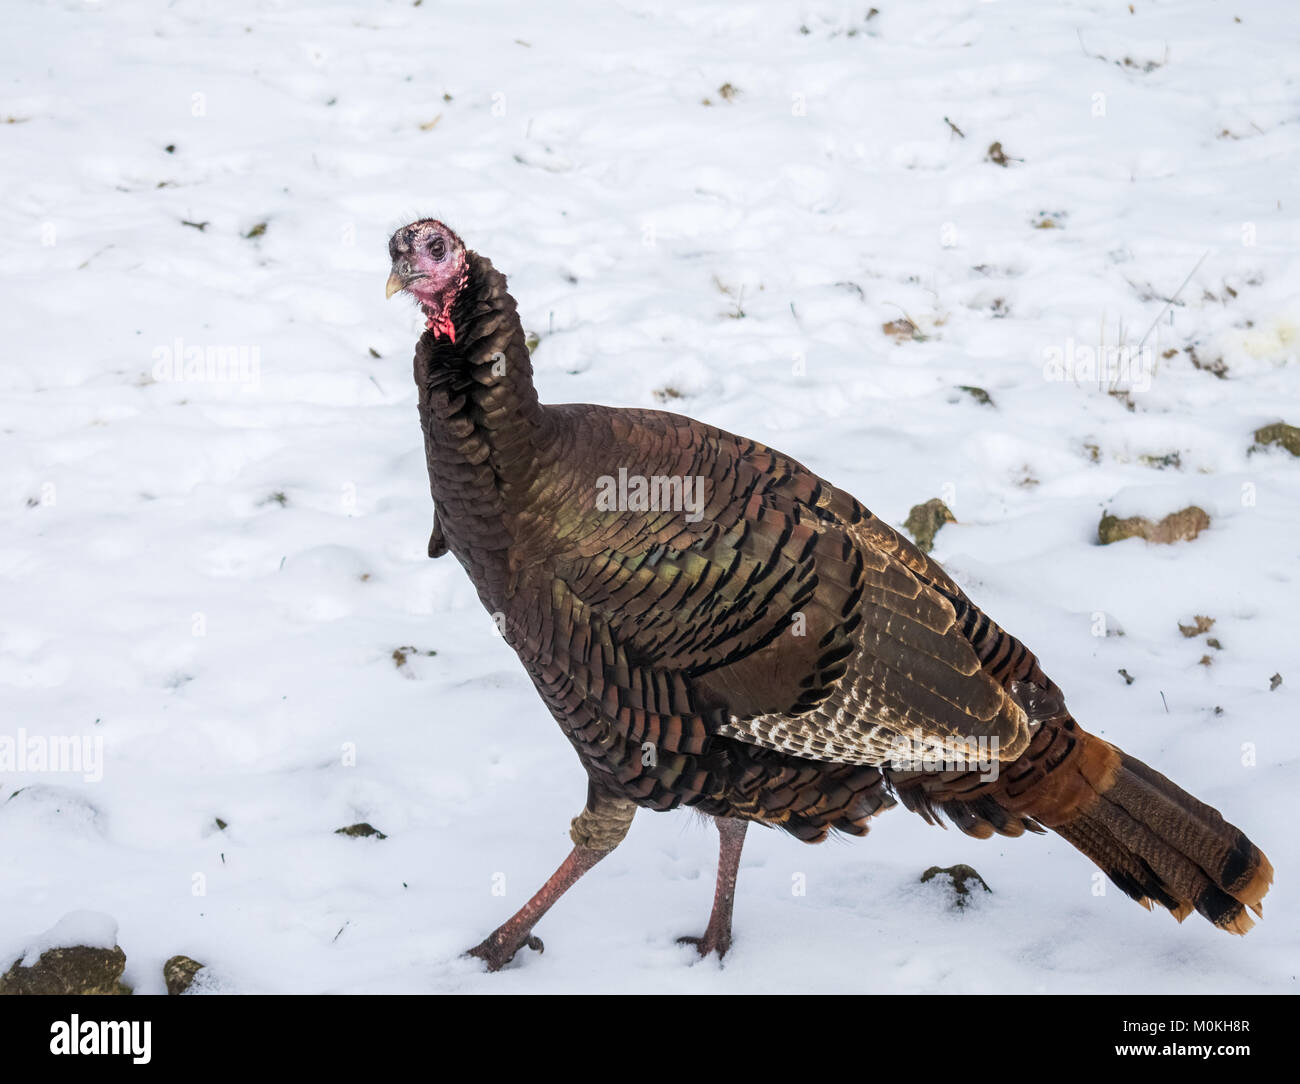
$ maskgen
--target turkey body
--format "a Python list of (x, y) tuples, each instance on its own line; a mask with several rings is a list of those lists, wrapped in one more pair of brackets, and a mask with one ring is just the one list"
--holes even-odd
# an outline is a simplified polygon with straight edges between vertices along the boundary
[[(1096, 862), (1128, 895), (1183, 917), (1195, 909), (1221, 928), (1244, 933), (1272, 877), (1266, 857), (1223, 818), (1145, 765), (1081, 729), (1031, 651), (985, 616), (939, 566), (850, 496), (778, 451), (676, 414), (581, 404), (542, 406), (537, 397), (522, 328), (502, 274), (470, 252), (468, 285), (452, 307), (453, 338), (426, 329), (416, 349), (415, 373), (436, 521), (429, 554), (449, 550), (463, 566), (588, 773), (588, 802), (572, 833), (578, 847), (605, 854), (625, 833), (634, 808), (691, 807), (725, 821), (758, 822), (815, 843), (834, 831), (862, 836), (871, 817), (899, 802), (932, 821), (939, 813), (975, 837), (1054, 829)], [(899, 752), (920, 749), (947, 751), (928, 763)]]

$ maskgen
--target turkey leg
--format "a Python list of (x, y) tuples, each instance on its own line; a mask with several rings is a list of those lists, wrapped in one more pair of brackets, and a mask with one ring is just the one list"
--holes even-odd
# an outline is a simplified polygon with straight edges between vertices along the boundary
[(499, 971), (525, 946), (539, 952), (545, 950), (542, 941), (532, 934), (533, 927), (571, 886), (618, 845), (626, 835), (637, 807), (634, 803), (601, 795), (590, 788), (587, 805), (571, 824), (570, 836), (576, 846), (556, 871), (523, 907), (479, 944), (465, 954), (483, 959), (489, 971)]
[(704, 935), (699, 937), (680, 937), (678, 943), (693, 944), (702, 958), (715, 951), (721, 959), (731, 946), (732, 914), (740, 857), (748, 824), (745, 820), (730, 818), (714, 818), (719, 832), (720, 844), (717, 878), (713, 908)]

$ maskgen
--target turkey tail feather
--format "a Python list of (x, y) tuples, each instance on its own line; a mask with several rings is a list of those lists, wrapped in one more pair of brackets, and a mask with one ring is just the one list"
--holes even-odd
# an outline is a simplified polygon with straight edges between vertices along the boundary
[(1121, 890), (1150, 910), (1153, 902), (1169, 910), (1180, 922), (1195, 910), (1221, 929), (1242, 935), (1254, 925), (1251, 913), (1262, 916), (1262, 901), (1273, 879), (1273, 868), (1263, 853), (1219, 812), (1187, 793), (1159, 772), (1107, 742), (1083, 731), (1065, 711), (1042, 724), (1026, 752), (991, 781), (968, 772), (944, 774), (890, 773), (890, 780), (904, 805), (930, 819), (939, 811), (966, 833), (985, 838), (995, 833), (1012, 836), (1048, 827), (1096, 863)]
[[(1255, 924), (1249, 912), (1262, 916), (1262, 902), (1274, 874), (1267, 858), (1240, 830), (1226, 821), (1217, 810), (1199, 801), (1148, 765), (1091, 735), (1084, 735), (1084, 747), (1096, 746), (1111, 755), (1082, 759), (1083, 776), (1097, 797), (1080, 808), (1073, 818), (1052, 828), (1096, 863), (1126, 894), (1149, 907), (1152, 900), (1170, 910), (1179, 921), (1195, 910), (1218, 927), (1242, 935)], [(1089, 770), (1103, 764), (1102, 772)]]

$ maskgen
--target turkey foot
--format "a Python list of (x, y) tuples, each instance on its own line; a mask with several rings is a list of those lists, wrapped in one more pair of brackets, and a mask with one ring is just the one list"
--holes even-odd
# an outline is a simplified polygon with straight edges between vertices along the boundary
[(732, 934), (732, 915), (739, 862), (748, 822), (729, 818), (715, 818), (720, 840), (718, 869), (713, 908), (704, 935), (697, 937), (688, 936), (677, 938), (678, 944), (692, 944), (702, 958), (716, 951), (719, 959), (723, 958), (731, 946)]
[(715, 930), (711, 925), (703, 936), (684, 936), (677, 938), (677, 943), (693, 945), (702, 959), (715, 952), (720, 960), (725, 956), (730, 947), (731, 935), (730, 929)]
[(564, 893), (585, 873), (610, 852), (578, 845), (574, 848), (568, 857), (535, 895), (514, 915), (477, 946), (467, 951), (466, 955), (482, 959), (486, 964), (489, 971), (498, 971), (512, 960), (519, 950), (525, 946), (540, 953), (544, 950), (543, 942), (532, 934), (533, 927)]
[(489, 971), (494, 972), (499, 970), (511, 961), (520, 949), (526, 947), (540, 953), (544, 951), (544, 945), (541, 939), (531, 934), (525, 933), (522, 938), (516, 938), (513, 945), (507, 943), (503, 936), (504, 926), (493, 933), (477, 946), (467, 951), (464, 955), (482, 959), (486, 964)]

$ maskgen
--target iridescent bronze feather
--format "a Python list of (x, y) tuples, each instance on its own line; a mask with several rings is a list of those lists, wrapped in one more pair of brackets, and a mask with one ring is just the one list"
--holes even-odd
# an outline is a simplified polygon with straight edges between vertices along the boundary
[[(539, 403), (521, 325), (503, 276), (440, 223), (424, 219), (393, 235), (390, 293), (404, 289), (423, 306), (428, 321), (415, 353), (415, 377), (436, 516), (429, 556), (450, 551), (463, 566), (587, 771), (589, 800), (571, 827), (575, 850), (534, 899), (472, 952), (497, 969), (523, 945), (540, 946), (531, 929), (560, 894), (623, 839), (637, 806), (661, 811), (687, 805), (718, 819), (722, 840), (717, 897), (699, 952), (727, 951), (732, 899), (744, 827), (751, 820), (816, 843), (833, 831), (863, 835), (870, 818), (898, 801), (932, 821), (939, 814), (977, 838), (1053, 829), (1096, 862), (1127, 894), (1184, 916), (1194, 910), (1233, 933), (1248, 929), (1272, 878), (1268, 860), (1238, 830), (1148, 767), (1079, 728), (1033, 653), (986, 617), (939, 566), (847, 494), (771, 448), (669, 412)], [(693, 497), (692, 507), (644, 498), (608, 506), (610, 482), (630, 478), (659, 484), (659, 496)], [(900, 747), (941, 750), (940, 763), (900, 757)], [(946, 755), (953, 750), (978, 750), (997, 770), (972, 755), (954, 765)]]

